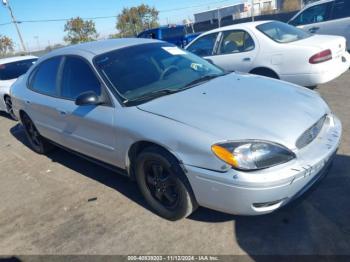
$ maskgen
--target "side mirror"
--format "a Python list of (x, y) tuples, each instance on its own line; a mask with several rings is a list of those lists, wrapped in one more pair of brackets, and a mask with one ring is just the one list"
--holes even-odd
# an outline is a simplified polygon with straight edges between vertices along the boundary
[(87, 92), (82, 93), (76, 98), (75, 103), (76, 105), (80, 106), (95, 105), (99, 105), (103, 103), (100, 99), (96, 94), (95, 92), (89, 91)]
[(213, 65), (215, 65), (213, 61), (211, 59), (207, 58), (205, 58), (206, 61)]

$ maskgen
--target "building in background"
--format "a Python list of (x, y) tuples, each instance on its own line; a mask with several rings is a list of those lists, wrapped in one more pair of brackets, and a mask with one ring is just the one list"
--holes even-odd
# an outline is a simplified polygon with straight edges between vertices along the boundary
[(228, 6), (212, 9), (194, 14), (194, 19), (196, 24), (197, 23), (208, 21), (217, 21), (223, 18), (224, 17), (231, 16), (239, 18), (241, 13), (245, 11), (246, 4), (242, 3), (240, 4), (230, 5)]
[(274, 0), (253, 0), (253, 7), (254, 15), (259, 15), (265, 13), (269, 13), (274, 12), (280, 8), (279, 3), (280, 5), (282, 1)]

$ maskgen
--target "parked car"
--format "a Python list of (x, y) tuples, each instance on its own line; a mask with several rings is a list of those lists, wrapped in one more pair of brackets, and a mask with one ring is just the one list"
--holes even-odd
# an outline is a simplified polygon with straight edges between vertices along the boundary
[(286, 204), (304, 192), (323, 175), (339, 146), (341, 134), (341, 124), (318, 93), (289, 83), (249, 74), (228, 73), (199, 57), (170, 44), (160, 41), (133, 38), (99, 41), (66, 47), (52, 52), (43, 57), (22, 77), (11, 88), (15, 114), (20, 120), (33, 150), (42, 154), (48, 152), (53, 144), (58, 145), (135, 179), (148, 204), (160, 215), (171, 220), (183, 218), (192, 213), (198, 205), (234, 214), (257, 215), (271, 212)]
[(180, 47), (184, 47), (188, 44), (199, 35), (201, 34), (199, 33), (193, 33), (195, 32), (188, 33), (185, 26), (183, 25), (175, 25), (173, 26), (165, 26), (157, 28), (150, 29), (142, 32), (136, 37), (141, 38), (146, 38), (162, 40), (171, 43)]
[(4, 111), (8, 113), (14, 120), (16, 119), (14, 113), (13, 115), (11, 96), (10, 98), (9, 92), (11, 85), (15, 82), (17, 78), (25, 73), (33, 64), (38, 58), (34, 56), (17, 56), (19, 57), (4, 58), (0, 60), (0, 111)]
[(346, 43), (345, 38), (340, 36), (312, 35), (292, 26), (281, 22), (273, 21), (260, 21), (238, 24), (220, 28), (207, 32), (201, 35), (189, 44), (186, 49), (191, 52), (207, 59), (226, 70), (233, 71), (247, 72), (283, 80), (304, 86), (310, 87), (327, 82), (337, 77), (346, 71), (350, 65), (350, 56), (345, 47)]
[(288, 23), (292, 25), (296, 26), (308, 32), (313, 34), (315, 33), (319, 34), (334, 35), (344, 36), (347, 40), (347, 50), (350, 50), (350, 0), (322, 0), (308, 5), (295, 15)]

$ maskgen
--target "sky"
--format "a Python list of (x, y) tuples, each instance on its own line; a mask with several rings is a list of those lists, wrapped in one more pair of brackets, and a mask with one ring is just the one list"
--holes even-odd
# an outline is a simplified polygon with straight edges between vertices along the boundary
[[(79, 16), (85, 18), (107, 16), (115, 16), (119, 14), (124, 7), (131, 7), (144, 3), (156, 8), (160, 11), (159, 18), (160, 24), (164, 25), (168, 23), (180, 23), (185, 19), (193, 19), (193, 13), (242, 2), (242, 0), (8, 0), (15, 16), (17, 21), (68, 18)], [(57, 22), (21, 23), (19, 27), (23, 37), (26, 47), (31, 51), (45, 48), (46, 46), (64, 42), (63, 38), (65, 34), (64, 29), (64, 21)], [(9, 10), (0, 4), (0, 35), (5, 35), (11, 37), (15, 43), (15, 49), (20, 51), (19, 39), (14, 24), (1, 25), (11, 21)], [(116, 17), (110, 18), (94, 20), (97, 31), (101, 37), (105, 37), (118, 31), (115, 29)]]

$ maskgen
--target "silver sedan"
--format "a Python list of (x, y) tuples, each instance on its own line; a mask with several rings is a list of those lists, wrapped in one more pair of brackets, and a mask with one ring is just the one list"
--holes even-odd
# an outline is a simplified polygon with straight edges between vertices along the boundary
[(341, 124), (318, 93), (295, 85), (254, 75), (229, 73), (190, 53), (165, 42), (142, 39), (120, 39), (94, 42), (67, 47), (54, 51), (43, 57), (23, 76), (13, 86), (11, 92), (15, 114), (20, 119), (33, 150), (42, 155), (57, 146), (62, 147), (135, 179), (145, 199), (156, 213), (170, 220), (175, 220), (188, 216), (200, 205), (228, 213), (247, 215), (257, 215), (271, 212), (283, 206), (304, 192), (325, 173), (339, 145), (341, 136)]

